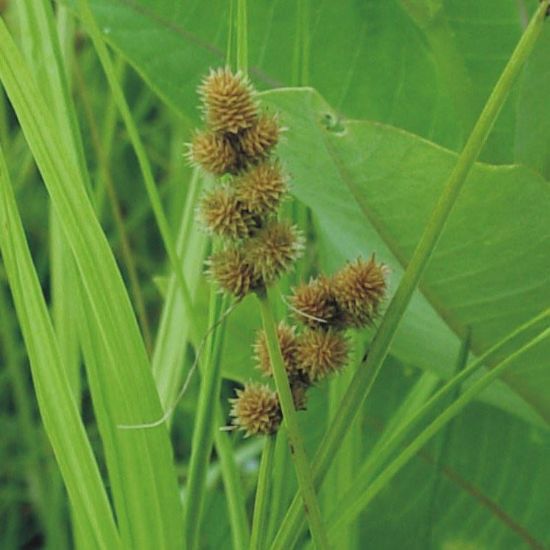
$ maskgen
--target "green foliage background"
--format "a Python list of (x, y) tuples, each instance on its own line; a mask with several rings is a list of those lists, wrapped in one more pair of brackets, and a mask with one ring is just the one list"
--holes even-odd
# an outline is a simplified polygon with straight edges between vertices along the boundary
[[(208, 287), (201, 272), (206, 239), (182, 212), (192, 190), (191, 174), (182, 157), (183, 145), (200, 121), (195, 89), (208, 68), (225, 64), (231, 3), (224, 0), (89, 0), (104, 39), (114, 50), (121, 79), (179, 246), (194, 301), (194, 317), (190, 317), (179, 299), (125, 128), (117, 122), (113, 100), (90, 42), (79, 34), (78, 50), (67, 58), (91, 183), (93, 211), (85, 197), (86, 173), (76, 157), (69, 171), (60, 159), (71, 146), (60, 141), (44, 153), (41, 143), (68, 129), (49, 114), (41, 86), (20, 91), (43, 107), (26, 115), (39, 121), (36, 131), (22, 133), (6, 100), (3, 105), (2, 145), (37, 272), (52, 312), (61, 300), (54, 291), (54, 224), (33, 158), (39, 166), (68, 240), (78, 269), (63, 287), (85, 295), (79, 307), (64, 309), (89, 324), (88, 352), (79, 328), (87, 377), (82, 379), (84, 423), (103, 472), (109, 467), (110, 482), (130, 489), (143, 481), (172, 516), (134, 530), (131, 518), (147, 517), (148, 499), (117, 515), (128, 514), (128, 539), (145, 548), (169, 525), (166, 548), (177, 542), (178, 507), (166, 434), (121, 435), (112, 424), (158, 418), (159, 402), (170, 404), (192, 362), (192, 331), (201, 336), (207, 327)], [(292, 195), (310, 214), (298, 218), (310, 236), (308, 255), (291, 278), (282, 282), (280, 291), (320, 270), (332, 272), (349, 259), (374, 254), (391, 267), (391, 291), (396, 288), (444, 182), (481, 109), (537, 4), (533, 1), (461, 0), (347, 0), (328, 2), (256, 0), (248, 4), (249, 71), (267, 109), (279, 113), (287, 131), (278, 153), (292, 177)], [(462, 343), (469, 333), (473, 358), (550, 306), (550, 108), (550, 28), (548, 24), (501, 113), (478, 163), (469, 177), (427, 271), (403, 319), (381, 378), (347, 439), (322, 491), (321, 501), (327, 517), (387, 425), (400, 414), (407, 395), (453, 374)], [(547, 510), (550, 506), (550, 342), (546, 340), (521, 357), (503, 380), (492, 385), (408, 465), (352, 526), (341, 532), (342, 547), (469, 549), (543, 548), (550, 544)], [(38, 418), (27, 373), (26, 354), (8, 296), (5, 270), (0, 298), (2, 353), (2, 478), (0, 536), (7, 548), (31, 545), (44, 536), (51, 549), (68, 545), (68, 507)], [(128, 274), (103, 183), (106, 172), (115, 185), (153, 332), (158, 329), (152, 360), (153, 377), (145, 373), (149, 365), (109, 248), (113, 249), (128, 286)], [(253, 302), (246, 300), (229, 319), (223, 356), (224, 397), (235, 383), (257, 377), (249, 350), (259, 321)], [(349, 378), (347, 374), (314, 391), (308, 412), (300, 415), (308, 449), (312, 455)], [(202, 528), (204, 547), (229, 548), (227, 509), (214, 458)], [(171, 426), (179, 480), (185, 480), (198, 384), (195, 378)], [(296, 487), (289, 458), (281, 445), (274, 474), (278, 486), (269, 528), (273, 533)], [(232, 436), (248, 503), (252, 505), (259, 446)], [(55, 321), (58, 342), (49, 344), (78, 372), (78, 362), (61, 342), (73, 321)], [(10, 9), (5, 16), (20, 45), (30, 45), (17, 12)], [(88, 391), (106, 391), (104, 416), (91, 410)], [(53, 471), (41, 495), (35, 491), (37, 470)], [(371, 335), (357, 335), (355, 345), (360, 356)], [(66, 3), (79, 29), (79, 2)], [(43, 79), (45, 68), (37, 60), (31, 78)], [(58, 495), (49, 511), (40, 509), (51, 495)], [(82, 217), (75, 219), (66, 201), (73, 201)], [(287, 215), (296, 215), (300, 208), (287, 205)], [(141, 488), (135, 498), (147, 497), (149, 489)], [(23, 127), (22, 111), (11, 99)], [(85, 256), (86, 241), (96, 254)]]

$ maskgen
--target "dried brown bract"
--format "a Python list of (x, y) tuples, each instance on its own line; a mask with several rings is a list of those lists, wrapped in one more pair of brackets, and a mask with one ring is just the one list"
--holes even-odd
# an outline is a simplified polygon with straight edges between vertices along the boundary
[(315, 382), (333, 373), (341, 370), (345, 365), (348, 359), (349, 349), (348, 341), (342, 332), (337, 331), (332, 328), (327, 331), (315, 330), (308, 330), (301, 334), (298, 340), (298, 349), (297, 356), (300, 367), (308, 377), (311, 382)]
[(245, 208), (249, 211), (260, 216), (266, 216), (275, 212), (287, 190), (286, 178), (284, 177), (278, 164), (279, 163), (266, 161), (257, 165), (253, 165), (245, 172), (236, 178), (234, 183), (236, 195)]
[[(298, 370), (296, 357), (297, 349), (297, 340), (295, 328), (281, 322), (277, 328), (278, 340), (285, 367), (289, 377), (296, 376)], [(266, 338), (264, 330), (260, 330), (257, 334), (256, 340), (254, 344), (254, 352), (258, 368), (266, 376), (273, 376), (271, 361), (269, 355)]]
[(246, 437), (253, 435), (269, 435), (276, 432), (282, 420), (282, 415), (277, 395), (268, 386), (256, 383), (246, 384), (243, 390), (237, 390), (237, 397), (230, 400), (232, 407), (230, 413), (233, 419), (233, 424), (241, 430), (245, 432)]
[(215, 132), (236, 134), (255, 125), (258, 119), (258, 111), (256, 103), (253, 97), (253, 91), (247, 79), (240, 73), (233, 74), (228, 68), (211, 71), (199, 88), (199, 92), (202, 97), (206, 123)]
[(380, 306), (386, 291), (386, 278), (387, 270), (383, 264), (377, 264), (373, 256), (367, 261), (360, 259), (350, 263), (334, 276), (333, 281), (334, 294), (338, 304), (344, 315), (344, 322), (350, 327), (363, 327), (371, 324), (378, 314)]
[(204, 132), (196, 132), (191, 143), (188, 156), (192, 163), (203, 168), (206, 171), (214, 175), (219, 176), (228, 173), (235, 173), (237, 168), (238, 158), (237, 154), (230, 141), (221, 135), (220, 135), (208, 131)]

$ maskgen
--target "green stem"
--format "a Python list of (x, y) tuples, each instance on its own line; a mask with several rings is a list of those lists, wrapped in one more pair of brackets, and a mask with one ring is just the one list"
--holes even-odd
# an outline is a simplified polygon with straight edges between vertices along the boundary
[(550, 336), (550, 327), (540, 334), (514, 353), (504, 359), (467, 389), (406, 447), (404, 451), (386, 468), (382, 472), (366, 490), (360, 493), (354, 502), (349, 506), (343, 509), (339, 507), (341, 511), (337, 518), (330, 526), (331, 532), (343, 524), (354, 519), (375, 497), (421, 448), (485, 388), (496, 379), (508, 368), (513, 365), (514, 361), (522, 354), (531, 349)]
[(227, 295), (221, 296), (212, 286), (210, 296), (208, 331), (211, 331), (207, 339), (206, 354), (201, 373), (201, 382), (197, 412), (194, 425), (191, 454), (184, 511), (184, 525), (187, 544), (187, 550), (195, 550), (198, 546), (201, 517), (206, 485), (206, 475), (213, 443), (216, 406), (219, 397), (221, 384), (220, 359), (224, 322), (219, 322), (220, 317), (226, 309), (229, 301)]
[(251, 550), (259, 550), (264, 548), (264, 543), (267, 527), (270, 487), (275, 446), (275, 436), (267, 436), (263, 450), (256, 492), (250, 547)]
[(292, 456), (300, 490), (304, 504), (304, 508), (313, 540), (317, 548), (322, 549), (329, 548), (314, 487), (311, 468), (305, 450), (299, 427), (293, 400), (278, 340), (276, 324), (272, 312), (271, 301), (271, 292), (268, 288), (265, 294), (257, 294), (266, 338), (269, 355), (273, 370), (273, 374), (287, 431), (290, 451)]
[(246, 75), (248, 72), (248, 44), (247, 21), (247, 0), (237, 0), (237, 69)]
[[(235, 549), (246, 548), (249, 546), (250, 532), (246, 510), (246, 502), (240, 477), (235, 454), (235, 450), (227, 433), (215, 428), (214, 437), (214, 442), (222, 473), (225, 495), (227, 502), (233, 545)], [(218, 402), (216, 414), (216, 421), (218, 426), (222, 426), (225, 421), (221, 406)]]
[[(353, 419), (371, 390), (384, 361), (397, 329), (411, 298), (445, 226), (446, 222), (467, 177), (484, 144), (502, 106), (522, 66), (531, 52), (544, 24), (545, 13), (549, 6), (550, 0), (544, 0), (540, 5), (514, 51), (490, 96), (447, 182), (397, 290), (387, 309), (378, 331), (371, 344), (365, 364), (358, 369), (341, 404), (340, 409), (320, 445), (314, 461), (315, 466), (314, 473), (316, 484), (320, 484), (344, 437)], [(299, 502), (296, 495), (274, 542), (273, 548), (288, 548), (299, 532), (301, 524), (301, 511)]]

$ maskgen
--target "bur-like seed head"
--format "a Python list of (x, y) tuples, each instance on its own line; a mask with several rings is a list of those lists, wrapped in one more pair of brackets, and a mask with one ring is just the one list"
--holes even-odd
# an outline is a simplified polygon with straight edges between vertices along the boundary
[(211, 232), (220, 236), (232, 239), (240, 239), (248, 237), (255, 228), (255, 218), (247, 211), (243, 208), (241, 203), (237, 199), (234, 190), (225, 186), (218, 186), (204, 194), (201, 200), (199, 208), (199, 218), (207, 229)]
[(296, 227), (284, 222), (271, 221), (251, 239), (247, 241), (245, 245), (247, 262), (253, 267), (256, 278), (262, 281), (264, 286), (270, 285), (279, 277), (290, 269), (299, 257), (304, 247), (304, 241), (302, 235)]
[(259, 159), (268, 155), (273, 147), (278, 143), (279, 137), (281, 130), (276, 116), (263, 114), (259, 116), (257, 122), (251, 127), (239, 134), (239, 143), (242, 153), (251, 160)]
[(246, 437), (253, 435), (269, 435), (275, 433), (279, 427), (282, 419), (282, 414), (277, 395), (268, 386), (256, 383), (250, 383), (245, 385), (244, 389), (236, 391), (237, 397), (230, 400), (232, 407), (230, 413), (234, 425), (244, 432)]
[[(277, 332), (279, 344), (285, 367), (289, 377), (297, 375), (297, 362), (296, 358), (297, 348), (297, 338), (295, 332), (295, 328), (281, 322), (278, 327)], [(267, 344), (266, 336), (264, 330), (260, 330), (257, 334), (256, 340), (254, 344), (254, 353), (258, 369), (266, 376), (272, 376), (273, 372)]]
[(207, 262), (208, 274), (217, 284), (224, 291), (233, 295), (237, 298), (242, 298), (252, 291), (257, 287), (258, 283), (254, 275), (254, 271), (245, 259), (241, 250), (235, 247), (230, 247), (211, 255)]
[(207, 131), (195, 133), (189, 150), (188, 157), (192, 164), (202, 167), (206, 171), (216, 176), (220, 176), (226, 173), (235, 173), (237, 169), (238, 159), (238, 155), (230, 141), (222, 135)]
[(382, 264), (376, 263), (374, 256), (367, 261), (360, 259), (350, 263), (334, 276), (333, 281), (334, 294), (339, 307), (342, 311), (345, 324), (351, 327), (362, 327), (372, 324), (378, 313), (387, 288), (386, 281), (387, 268)]
[(298, 349), (297, 356), (300, 367), (312, 383), (317, 381), (333, 373), (341, 370), (345, 365), (348, 359), (349, 349), (348, 341), (343, 333), (332, 329), (326, 331), (322, 330), (308, 330), (301, 334), (298, 339)]
[(282, 173), (279, 164), (272, 162), (266, 161), (256, 165), (253, 165), (245, 172), (237, 177), (234, 182), (236, 195), (238, 199), (249, 212), (262, 216), (266, 216), (276, 211), (280, 203), (282, 198), (287, 191), (287, 186), (286, 179)]
[(327, 329), (332, 326), (340, 326), (340, 313), (337, 305), (332, 286), (332, 281), (328, 277), (320, 276), (306, 284), (302, 284), (294, 288), (291, 303), (295, 310), (294, 314), (296, 319), (307, 327), (312, 328)]
[(247, 79), (240, 73), (233, 74), (228, 68), (211, 71), (199, 88), (199, 92), (202, 98), (206, 122), (209, 127), (216, 132), (222, 133), (235, 134), (252, 127), (256, 124), (258, 117), (257, 105), (253, 97), (254, 93)]

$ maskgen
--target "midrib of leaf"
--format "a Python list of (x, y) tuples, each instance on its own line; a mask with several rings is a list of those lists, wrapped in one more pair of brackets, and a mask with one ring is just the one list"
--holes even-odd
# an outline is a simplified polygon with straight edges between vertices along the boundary
[[(349, 190), (367, 221), (376, 231), (404, 271), (407, 267), (409, 259), (394, 240), (390, 236), (383, 223), (370, 209), (365, 199), (363, 199), (353, 178), (346, 169), (330, 142), (330, 139), (325, 132), (321, 134), (326, 153), (332, 160), (342, 181)], [(429, 289), (428, 285), (421, 280), (417, 287), (417, 291), (421, 293), (437, 314), (452, 331), (459, 340), (463, 340), (467, 334), (468, 328), (461, 325), (449, 309), (445, 308), (444, 303)], [(537, 403), (533, 401), (532, 396), (527, 392), (522, 391), (521, 385), (514, 383), (511, 388), (544, 417), (544, 410), (539, 410)], [(471, 349), (474, 354), (480, 356), (488, 346), (476, 339), (471, 342)], [(497, 359), (492, 359), (486, 364), (490, 367), (496, 365)], [(361, 124), (361, 121), (346, 121), (344, 125), (355, 124)], [(507, 380), (505, 375), (502, 380)]]
[[(161, 416), (161, 409), (144, 348), (125, 288), (108, 244), (86, 195), (79, 171), (74, 160), (63, 152), (63, 141), (32, 76), (3, 23), (0, 21), (0, 76), (17, 114), (27, 140), (44, 178), (45, 183), (74, 256), (109, 360), (102, 366), (116, 396), (112, 404), (114, 424), (138, 424)], [(168, 434), (165, 427), (159, 429), (130, 433), (117, 432), (117, 448), (125, 473), (123, 477), (125, 496), (130, 516), (129, 521), (132, 532), (127, 543), (135, 548), (175, 548), (181, 544), (179, 521), (180, 503)]]

